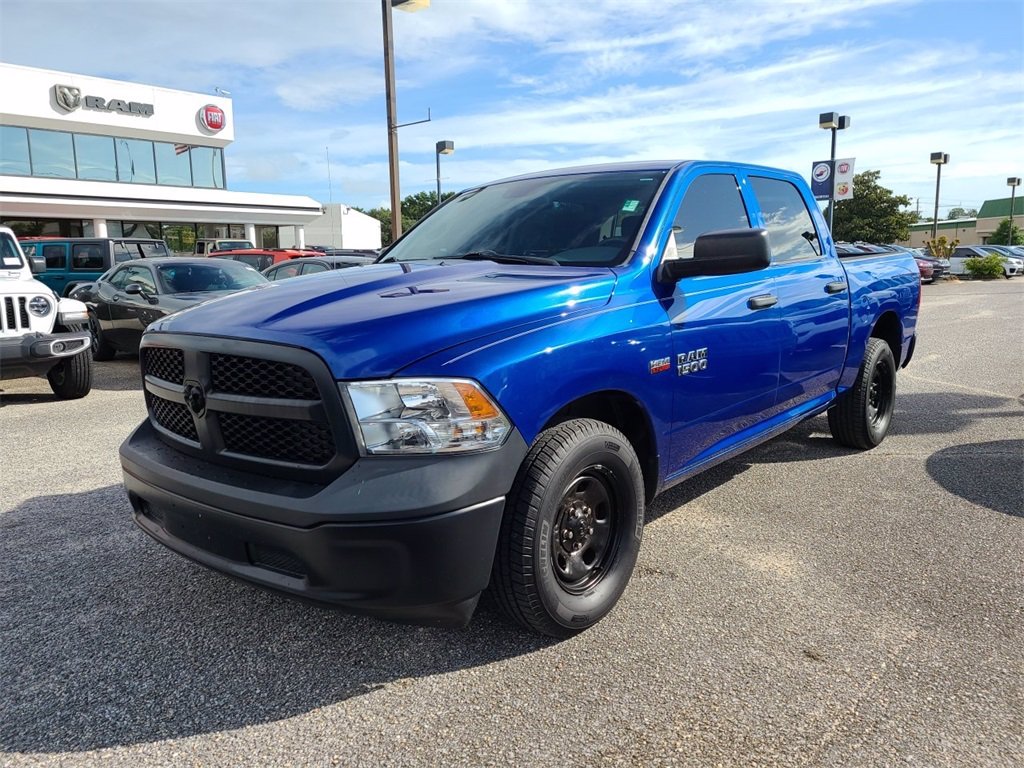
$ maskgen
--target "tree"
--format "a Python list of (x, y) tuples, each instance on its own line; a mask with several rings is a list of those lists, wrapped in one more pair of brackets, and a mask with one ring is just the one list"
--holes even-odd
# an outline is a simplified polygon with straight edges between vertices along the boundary
[(978, 214), (977, 209), (971, 208), (954, 207), (947, 212), (947, 219), (949, 220), (965, 218), (976, 218)]
[[(436, 206), (437, 193), (424, 191), (406, 196), (402, 201), (402, 229), (404, 233)], [(365, 210), (357, 207), (356, 210), (378, 219), (381, 223), (382, 245), (387, 246), (392, 242), (391, 231), (391, 207), (381, 207)], [(442, 201), (454, 196), (454, 192), (442, 193)]]
[(1012, 243), (1010, 240), (1010, 219), (1008, 218), (1002, 220), (990, 238), (986, 241), (990, 244), (1005, 245), (1024, 245), (1024, 234), (1021, 227), (1018, 223), (1014, 222), (1013, 227), (1013, 234)]
[(854, 176), (854, 198), (837, 202), (835, 211), (833, 236), (836, 240), (849, 241), (863, 241), (882, 244), (909, 239), (909, 224), (916, 222), (916, 213), (900, 210), (911, 205), (910, 197), (903, 195), (894, 195), (891, 190), (878, 184), (881, 171), (865, 171)]
[(949, 240), (944, 236), (940, 236), (935, 240), (927, 239), (924, 244), (930, 255), (936, 258), (948, 259), (952, 254), (955, 249), (961, 242), (957, 239)]

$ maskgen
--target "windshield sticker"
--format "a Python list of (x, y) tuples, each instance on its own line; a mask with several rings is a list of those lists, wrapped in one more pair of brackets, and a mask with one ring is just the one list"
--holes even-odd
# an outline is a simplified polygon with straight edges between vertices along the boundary
[(632, 199), (624, 202), (624, 203), (621, 209), (624, 212), (632, 212), (636, 211), (640, 203), (639, 200)]
[(3, 257), (3, 265), (9, 267), (20, 267), (21, 264), (19, 259), (16, 257)]

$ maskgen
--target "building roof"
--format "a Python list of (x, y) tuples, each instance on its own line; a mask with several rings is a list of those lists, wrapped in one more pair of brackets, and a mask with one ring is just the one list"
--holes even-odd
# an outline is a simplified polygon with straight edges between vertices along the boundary
[[(942, 230), (969, 229), (976, 226), (976, 218), (963, 218), (961, 219), (947, 220), (938, 222), (937, 229)], [(921, 222), (910, 225), (909, 229), (912, 231), (930, 231), (932, 228), (932, 222)]]
[(983, 204), (978, 214), (978, 218), (1008, 218), (1010, 214), (1010, 209), (1011, 199), (1014, 199), (1014, 217), (1024, 214), (1024, 194), (1019, 194), (1014, 198), (1008, 197), (1000, 199), (986, 200)]

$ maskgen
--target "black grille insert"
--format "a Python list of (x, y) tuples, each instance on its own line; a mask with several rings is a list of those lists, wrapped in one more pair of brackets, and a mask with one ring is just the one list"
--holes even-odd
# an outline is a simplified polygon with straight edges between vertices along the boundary
[(247, 548), (249, 557), (252, 563), (258, 566), (300, 578), (306, 576), (307, 570), (305, 563), (301, 560), (285, 550), (254, 543), (250, 543)]
[(225, 354), (210, 354), (210, 364), (213, 389), (218, 392), (272, 398), (319, 400), (320, 396), (316, 383), (310, 374), (301, 367), (284, 362)]
[(192, 414), (185, 405), (164, 399), (147, 391), (146, 396), (148, 409), (153, 419), (163, 428), (177, 435), (193, 441), (198, 442), (198, 436)]
[(144, 349), (144, 369), (146, 374), (165, 381), (177, 384), (182, 384), (184, 379), (184, 356), (182, 350), (160, 347), (149, 347)]
[(261, 457), (281, 461), (320, 466), (329, 462), (335, 454), (334, 438), (326, 425), (316, 422), (262, 417), (221, 412), (218, 416), (225, 449), (235, 453)]

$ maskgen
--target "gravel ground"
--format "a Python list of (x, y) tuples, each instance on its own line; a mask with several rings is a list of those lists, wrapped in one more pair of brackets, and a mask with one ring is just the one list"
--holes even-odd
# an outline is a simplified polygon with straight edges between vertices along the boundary
[(882, 446), (865, 454), (838, 448), (822, 417), (662, 495), (651, 505), (638, 569), (619, 607), (596, 628), (562, 643), (533, 637), (506, 624), (486, 599), (468, 629), (452, 631), (405, 627), (308, 606), (227, 579), (166, 551), (133, 527), (120, 483), (116, 446), (144, 416), (136, 361), (126, 358), (96, 366), (97, 388), (81, 402), (54, 403), (44, 380), (3, 382), (0, 496), (0, 765), (390, 765), (893, 765), (1024, 765), (1024, 342), (1024, 280), (926, 285), (915, 361), (901, 374), (894, 430)]

